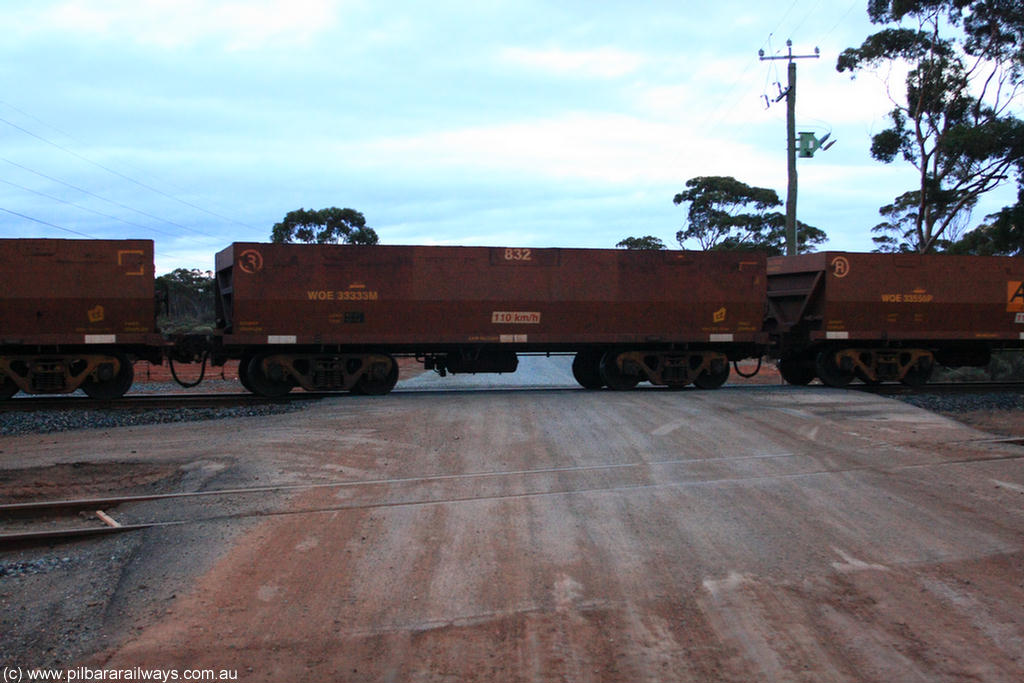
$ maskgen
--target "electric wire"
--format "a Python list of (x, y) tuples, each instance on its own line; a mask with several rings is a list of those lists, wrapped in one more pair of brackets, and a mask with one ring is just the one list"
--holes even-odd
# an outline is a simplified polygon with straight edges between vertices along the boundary
[(8, 209), (0, 207), (0, 210), (12, 215), (37, 223), (76, 235), (89, 239), (100, 239), (98, 237), (42, 220)]
[(114, 205), (120, 208), (128, 210), (158, 221), (180, 228), (187, 231), (209, 237), (215, 237), (210, 234), (143, 211), (102, 196), (85, 189), (35, 170), (13, 161), (4, 157), (0, 157), (0, 160), (13, 166), (48, 180), (70, 188), (100, 200)]
[[(59, 225), (21, 213), (6, 208), (0, 207), (0, 211), (2, 211), (25, 220), (53, 228), (91, 240), (98, 240), (107, 239), (93, 235)], [(161, 256), (167, 258), (172, 256), (162, 251), (154, 251), (154, 256)]]
[[(761, 62), (754, 54), (744, 70), (738, 74), (721, 98), (717, 106), (713, 107), (700, 123), (695, 127), (699, 131), (704, 131), (708, 129), (712, 122), (722, 122), (721, 111), (727, 106), (735, 106), (736, 102), (733, 95), (739, 86), (748, 79), (750, 74)], [(801, 0), (793, 0), (766, 39), (759, 49), (770, 48), (771, 37), (780, 29), (789, 15)]]
[(813, 7), (805, 13), (803, 18), (789, 31), (790, 35), (795, 35), (806, 22), (809, 17), (822, 5), (821, 0), (818, 0), (814, 7)]
[(162, 231), (152, 227), (129, 221), (120, 218), (88, 207), (23, 186), (0, 178), (0, 182), (29, 193), (60, 203), (74, 207), (78, 209), (92, 213), (96, 215), (123, 223), (127, 225), (140, 228), (164, 235), (173, 236), (173, 233)]
[[(761, 62), (758, 56), (752, 55), (747, 65), (736, 77), (721, 97), (717, 105), (710, 108), (707, 115), (695, 126), (698, 138), (704, 136), (713, 123), (721, 124), (724, 120), (722, 113), (726, 107), (737, 107), (737, 101), (734, 95), (741, 84), (748, 80), (751, 74)], [(800, 0), (793, 0), (762, 44), (759, 49), (772, 53), (771, 42), (772, 38), (782, 27)], [(773, 72), (776, 78), (775, 82), (779, 83), (778, 69), (774, 60), (769, 63), (765, 83), (762, 90), (763, 96)], [(833, 26), (825, 36), (831, 35), (846, 18), (854, 8), (861, 0), (854, 0), (843, 15)], [(813, 13), (820, 10), (822, 4), (819, 0), (811, 9), (806, 12), (793, 30), (802, 27)]]
[(829, 37), (846, 19), (857, 5), (861, 4), (862, 0), (853, 0), (847, 10), (837, 22), (827, 31), (823, 37), (823, 39)]
[(0, 105), (4, 106), (16, 112), (26, 118), (30, 119), (43, 126), (67, 138), (75, 141), (81, 143), (81, 141), (77, 140), (70, 134), (60, 129), (17, 107), (4, 100), (0, 100)]
[[(88, 143), (77, 137), (4, 100), (0, 100), (0, 106), (6, 107), (16, 112), (25, 118), (29, 119), (73, 142), (80, 146), (89, 147)], [(124, 161), (120, 160), (119, 165), (124, 166), (137, 173), (147, 175), (157, 180), (162, 184), (170, 187), (180, 192), (187, 192), (187, 190), (169, 181), (164, 178), (160, 178), (152, 173)]]
[(91, 159), (60, 144), (52, 141), (10, 121), (0, 116), (0, 122), (7, 125), (72, 156), (142, 188), (168, 199), (223, 220), (231, 222), (244, 227), (252, 227), (206, 209), (193, 203), (170, 194)]

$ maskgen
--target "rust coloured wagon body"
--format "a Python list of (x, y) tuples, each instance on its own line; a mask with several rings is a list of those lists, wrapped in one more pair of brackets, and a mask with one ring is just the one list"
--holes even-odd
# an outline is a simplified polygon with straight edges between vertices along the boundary
[(27, 393), (67, 393), (81, 387), (92, 396), (105, 398), (123, 394), (131, 384), (133, 358), (159, 359), (161, 339), (155, 328), (153, 242), (148, 240), (118, 240), (0, 239), (0, 397), (8, 398), (20, 389)]
[(708, 386), (720, 384), (728, 373), (728, 361), (753, 354), (761, 342), (765, 260), (761, 254), (525, 248), (235, 244), (217, 254), (217, 307), (225, 357), (244, 357), (250, 386), (260, 393), (280, 393), (295, 385), (382, 393), (394, 384), (393, 354), (416, 355), (429, 368), (444, 372), (512, 372), (519, 352), (576, 352), (574, 371), (583, 385), (627, 388), (642, 380), (676, 386), (694, 382)]
[(936, 363), (949, 366), (986, 365), (993, 348), (1024, 348), (1024, 258), (827, 252), (791, 257), (768, 258), (767, 300), (768, 304), (766, 329), (775, 336), (783, 376), (792, 383), (806, 383), (818, 375), (827, 385), (842, 386), (859, 377), (865, 381), (899, 380), (912, 385), (926, 381)]

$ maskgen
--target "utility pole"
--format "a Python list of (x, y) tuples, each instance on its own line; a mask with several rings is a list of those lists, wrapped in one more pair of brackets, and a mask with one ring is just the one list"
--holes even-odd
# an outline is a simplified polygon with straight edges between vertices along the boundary
[(788, 88), (774, 101), (778, 102), (785, 96), (787, 103), (787, 142), (788, 164), (788, 185), (786, 207), (786, 251), (789, 256), (797, 254), (796, 220), (797, 190), (795, 103), (796, 99), (796, 68), (795, 59), (808, 58), (819, 58), (820, 50), (816, 47), (813, 55), (793, 55), (792, 50), (792, 40), (786, 40), (788, 54), (783, 56), (765, 56), (763, 50), (759, 50), (760, 61), (788, 59)]

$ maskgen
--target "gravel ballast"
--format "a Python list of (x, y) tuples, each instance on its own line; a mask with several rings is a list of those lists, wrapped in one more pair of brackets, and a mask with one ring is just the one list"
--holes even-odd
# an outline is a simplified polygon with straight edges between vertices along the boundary
[(1001, 411), (1024, 410), (1024, 393), (1004, 391), (1002, 392), (953, 394), (943, 393), (923, 393), (900, 395), (893, 397), (915, 406), (928, 410), (945, 414), (953, 414), (978, 411)]
[(16, 412), (0, 413), (0, 436), (9, 436), (60, 432), (81, 429), (107, 428), (153, 424), (202, 421), (246, 417), (274, 415), (302, 410), (304, 406), (300, 404), (281, 404), (275, 405), (241, 406), (228, 407), (162, 408), (142, 410), (123, 408), (96, 410), (45, 410), (33, 412)]

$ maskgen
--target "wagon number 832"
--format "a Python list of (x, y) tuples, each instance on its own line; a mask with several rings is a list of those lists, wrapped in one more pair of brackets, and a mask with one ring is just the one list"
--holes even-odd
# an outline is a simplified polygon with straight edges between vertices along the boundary
[(527, 248), (506, 248), (504, 252), (504, 259), (507, 261), (532, 261), (531, 249)]

